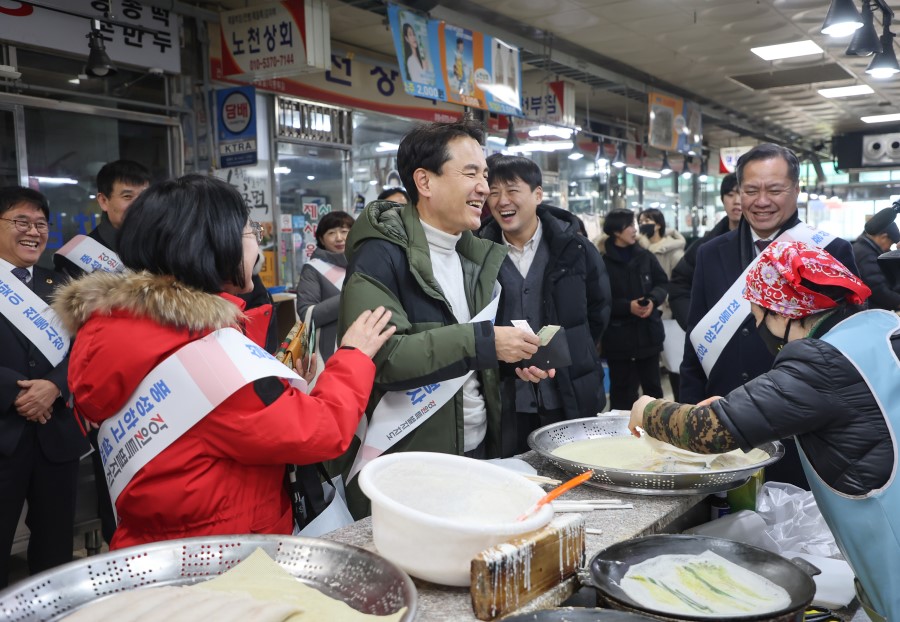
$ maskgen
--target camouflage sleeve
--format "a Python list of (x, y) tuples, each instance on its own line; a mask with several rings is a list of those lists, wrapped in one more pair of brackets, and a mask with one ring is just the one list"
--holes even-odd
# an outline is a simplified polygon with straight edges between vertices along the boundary
[(739, 448), (737, 441), (722, 424), (710, 406), (698, 406), (676, 403), (658, 398), (647, 405), (643, 414), (643, 427), (651, 436), (680, 448), (703, 454), (722, 453)]

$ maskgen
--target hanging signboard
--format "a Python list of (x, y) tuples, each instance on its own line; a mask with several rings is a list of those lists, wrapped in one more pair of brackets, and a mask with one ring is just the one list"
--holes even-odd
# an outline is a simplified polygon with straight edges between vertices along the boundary
[(702, 119), (699, 105), (681, 98), (651, 91), (648, 95), (649, 111), (649, 145), (662, 150), (692, 154), (700, 153), (702, 145)]
[(521, 115), (521, 69), (518, 49), (488, 35), (427, 18), (414, 12), (389, 3), (388, 14), (405, 91), (414, 96), (464, 105), (502, 114)]
[(521, 100), (521, 109), (525, 119), (531, 119), (543, 123), (551, 123), (571, 127), (575, 126), (575, 90), (573, 84), (562, 80), (548, 82), (540, 82), (524, 85)]
[(257, 163), (256, 112), (255, 105), (255, 89), (251, 85), (217, 90), (216, 97), (218, 150), (220, 167), (249, 166)]
[(276, 3), (223, 12), (220, 16), (220, 37), (223, 73), (228, 76), (244, 80), (268, 78), (327, 70), (330, 63), (330, 20), (328, 7), (324, 0), (284, 0)]
[(720, 161), (719, 172), (723, 174), (734, 173), (738, 159), (745, 153), (752, 149), (752, 145), (747, 146), (733, 147), (724, 147), (720, 148)]
[(68, 13), (79, 13), (99, 20), (101, 36), (108, 54), (113, 63), (146, 68), (158, 68), (170, 73), (180, 73), (179, 18), (168, 10), (143, 4), (136, 0), (116, 4), (115, 25), (103, 20), (110, 8), (107, 0), (43, 0), (37, 5), (24, 2), (7, 2), (0, 0), (0, 40), (74, 54), (86, 58), (89, 51), (86, 36), (91, 28), (88, 20)]

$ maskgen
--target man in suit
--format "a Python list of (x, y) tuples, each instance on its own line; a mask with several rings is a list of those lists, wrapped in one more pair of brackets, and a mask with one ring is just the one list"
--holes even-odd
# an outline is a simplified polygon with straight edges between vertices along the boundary
[[(791, 150), (771, 143), (754, 146), (739, 159), (736, 170), (738, 186), (741, 197), (742, 220), (736, 229), (709, 241), (699, 247), (692, 289), (684, 357), (681, 368), (681, 402), (695, 404), (710, 396), (722, 396), (772, 368), (774, 357), (758, 334), (753, 315), (737, 318), (742, 323), (724, 348), (707, 376), (689, 334), (741, 276), (743, 271), (768, 243), (801, 222), (797, 215), (797, 199), (799, 192), (799, 160)], [(767, 479), (808, 487), (801, 468), (794, 443), (787, 443), (785, 458), (766, 470)], [(824, 248), (857, 276), (858, 272), (850, 244), (843, 239), (833, 238)]]
[[(15, 186), (0, 189), (0, 291), (6, 300), (0, 307), (0, 398), (0, 588), (7, 586), (11, 547), (24, 502), (28, 501), (27, 524), (31, 532), (28, 549), (29, 571), (35, 573), (69, 561), (72, 557), (76, 490), (79, 458), (89, 447), (66, 403), (69, 395), (67, 384), (68, 360), (64, 357), (54, 366), (48, 358), (46, 343), (32, 340), (45, 335), (43, 331), (29, 338), (25, 329), (29, 321), (21, 310), (27, 303), (10, 291), (10, 283), (25, 293), (29, 290), (44, 302), (48, 302), (53, 291), (64, 279), (63, 275), (35, 265), (47, 245), (49, 208), (45, 197), (37, 191)], [(54, 327), (52, 311), (37, 302), (32, 307)]]

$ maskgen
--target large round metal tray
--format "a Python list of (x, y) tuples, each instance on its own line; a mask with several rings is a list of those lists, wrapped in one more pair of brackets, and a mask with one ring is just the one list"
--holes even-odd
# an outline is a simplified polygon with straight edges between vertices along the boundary
[(195, 584), (225, 572), (259, 548), (302, 582), (365, 613), (386, 615), (407, 607), (403, 622), (413, 621), (417, 606), (417, 592), (409, 576), (392, 563), (376, 554), (354, 546), (313, 538), (261, 535), (235, 535), (181, 539), (127, 548), (73, 562), (34, 576), (0, 592), (0, 619), (12, 622), (57, 620), (96, 599), (111, 594), (141, 587)]
[(570, 420), (546, 426), (532, 432), (527, 439), (528, 445), (535, 451), (566, 472), (578, 474), (590, 469), (595, 473), (586, 484), (618, 492), (647, 495), (707, 494), (733, 489), (745, 483), (754, 472), (779, 460), (784, 455), (784, 448), (780, 442), (767, 443), (758, 447), (770, 455), (769, 459), (746, 468), (730, 470), (715, 470), (684, 473), (667, 473), (623, 470), (594, 466), (565, 459), (552, 453), (554, 449), (575, 441), (630, 434), (628, 427), (629, 417), (621, 415), (602, 415), (595, 417)]

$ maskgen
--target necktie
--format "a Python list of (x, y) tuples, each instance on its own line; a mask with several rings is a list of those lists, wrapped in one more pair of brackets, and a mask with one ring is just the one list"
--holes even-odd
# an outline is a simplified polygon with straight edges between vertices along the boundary
[(765, 250), (766, 247), (770, 244), (772, 240), (766, 239), (758, 239), (754, 243), (759, 253)]
[(25, 268), (16, 267), (12, 269), (12, 273), (20, 280), (24, 283), (27, 284), (30, 278), (29, 271)]

